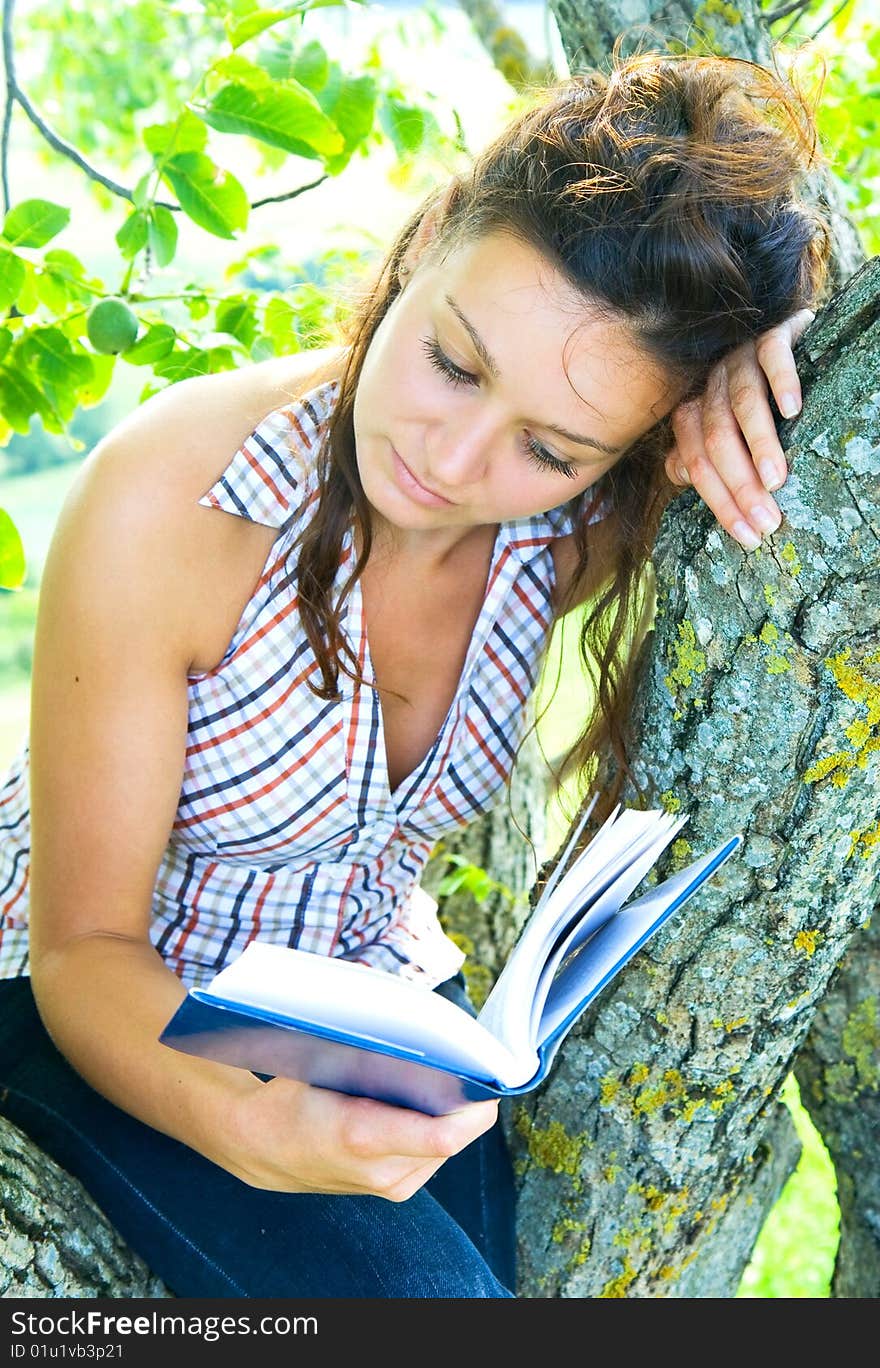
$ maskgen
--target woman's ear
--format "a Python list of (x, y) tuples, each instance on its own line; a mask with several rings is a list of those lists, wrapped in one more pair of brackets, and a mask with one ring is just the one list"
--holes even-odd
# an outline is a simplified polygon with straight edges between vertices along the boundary
[(446, 223), (452, 209), (461, 192), (462, 185), (459, 177), (453, 177), (440, 194), (428, 204), (402, 259), (400, 270), (404, 276), (411, 275), (424, 255), (430, 248)]

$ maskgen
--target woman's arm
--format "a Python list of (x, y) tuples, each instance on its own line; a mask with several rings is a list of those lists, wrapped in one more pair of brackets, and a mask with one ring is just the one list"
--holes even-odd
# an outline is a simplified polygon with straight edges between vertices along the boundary
[(780, 412), (789, 419), (801, 408), (801, 387), (793, 357), (794, 346), (815, 316), (811, 310), (804, 310), (731, 353), (712, 370), (704, 396), (679, 406), (671, 417), (676, 443), (666, 459), (666, 472), (674, 484), (692, 484), (728, 532), (749, 549), (755, 549), (763, 535), (776, 530), (781, 520), (780, 510), (769, 492), (783, 485), (787, 470), (768, 396), (768, 383)]
[(253, 528), (196, 504), (242, 425), (253, 394), (230, 406), (230, 382), (219, 376), (186, 383), (139, 410), (88, 458), (61, 512), (42, 578), (36, 636), (31, 709), (31, 976), (39, 1011), (58, 1048), (93, 1088), (141, 1121), (183, 1142), (252, 1185), (286, 1191), (372, 1192), (399, 1201), (409, 1196), (449, 1157), (494, 1122), (495, 1103), (477, 1104), (449, 1118), (432, 1117), (279, 1079), (265, 1084), (246, 1071), (191, 1058), (158, 1044), (158, 1035), (184, 996), (184, 988), (151, 945), (149, 933), (153, 885), (175, 818), (183, 774), (187, 726), (187, 672), (194, 660), (216, 646), (216, 625), (209, 622), (232, 582), (227, 564), (234, 559), (237, 579), (251, 561), (242, 549)]

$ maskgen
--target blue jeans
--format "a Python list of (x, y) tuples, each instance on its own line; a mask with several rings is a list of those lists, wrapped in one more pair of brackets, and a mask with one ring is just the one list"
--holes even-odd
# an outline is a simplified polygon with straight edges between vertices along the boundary
[[(515, 1284), (514, 1188), (510, 1163), (499, 1125), (445, 1163), (420, 1192), (401, 1204), (374, 1197), (276, 1193), (252, 1188), (181, 1143), (141, 1123), (93, 1091), (57, 1051), (41, 1024), (27, 978), (0, 981), (0, 1112), (82, 1183), (129, 1245), (177, 1297), (511, 1298)], [(460, 978), (437, 989), (464, 1005)]]

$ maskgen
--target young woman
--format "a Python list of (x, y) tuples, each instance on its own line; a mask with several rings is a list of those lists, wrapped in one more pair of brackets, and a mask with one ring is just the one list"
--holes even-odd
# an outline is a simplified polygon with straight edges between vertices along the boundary
[(155, 397), (119, 425), (86, 460), (59, 518), (40, 589), (30, 734), (0, 796), (0, 1015), (2, 1112), (81, 1179), (124, 1236), (177, 1296), (507, 1297), (514, 1293), (513, 1185), (493, 1102), (438, 1118), (179, 1055), (156, 1040), (190, 985), (207, 981), (255, 937), (349, 958), (460, 996), (460, 956), (417, 881), (434, 843), (502, 798), (553, 618), (602, 590), (586, 631), (601, 667), (602, 726), (615, 744), (627, 690), (615, 657), (660, 510), (677, 483), (690, 479), (728, 531), (749, 549), (781, 519), (770, 492), (786, 477), (767, 386), (783, 414), (797, 411), (799, 388), (791, 351), (820, 288), (828, 234), (798, 196), (802, 173), (815, 156), (810, 116), (783, 82), (743, 62), (644, 55), (550, 91), (404, 227), (345, 347), (185, 382)]

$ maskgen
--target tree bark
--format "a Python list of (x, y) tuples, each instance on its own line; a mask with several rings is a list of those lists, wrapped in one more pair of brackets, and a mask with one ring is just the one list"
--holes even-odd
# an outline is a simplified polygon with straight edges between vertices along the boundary
[(804, 1103), (825, 1142), (835, 1166), (840, 1217), (840, 1239), (832, 1286), (833, 1297), (880, 1298), (880, 1164), (877, 1159), (880, 1136), (880, 918), (874, 916), (869, 927), (858, 935), (818, 1009), (808, 1040), (796, 1059), (795, 1070)]
[[(880, 1288), (880, 1206), (877, 1175), (880, 1170), (880, 1131), (877, 1113), (877, 1082), (880, 1051), (876, 1021), (876, 930), (857, 934), (816, 1017), (815, 1028), (800, 1052), (796, 1073), (802, 1085), (802, 1098), (829, 1149), (836, 1170), (841, 1214), (841, 1236), (833, 1295), (877, 1295)], [(760, 9), (750, 0), (738, 6), (657, 5), (655, 0), (601, 0), (588, 7), (566, 0), (550, 0), (571, 69), (604, 65), (618, 35), (625, 34), (624, 51), (643, 45), (718, 52), (769, 66), (778, 59)], [(813, 174), (808, 190), (831, 224), (833, 247), (829, 294), (840, 290), (865, 260), (857, 229), (847, 215), (841, 187), (830, 169)], [(848, 1097), (841, 1081), (853, 1077), (858, 1099)], [(857, 1063), (852, 1058), (858, 1023), (863, 1028)], [(869, 1020), (875, 1010), (873, 1033)]]
[[(880, 749), (880, 401), (875, 391), (880, 355), (880, 259), (864, 267), (808, 330), (799, 347), (805, 406), (799, 419), (781, 429), (792, 473), (778, 496), (784, 524), (759, 552), (743, 554), (691, 491), (676, 500), (663, 519), (655, 553), (658, 605), (654, 629), (644, 642), (633, 721), (634, 769), (644, 788), (669, 807), (690, 814), (685, 839), (673, 846), (660, 874), (740, 830), (744, 848), (626, 970), (568, 1038), (548, 1083), (510, 1112), (521, 1177), (520, 1215), (523, 1296), (733, 1296), (751, 1247), (736, 1231), (750, 1215), (743, 1196), (768, 1158), (768, 1123), (778, 1124), (776, 1098), (839, 963), (875, 907), (880, 816), (876, 750)], [(726, 1212), (724, 1261), (717, 1259), (715, 1216)]]
[(582, 0), (550, 0), (550, 8), (556, 20), (562, 44), (572, 70), (604, 66), (619, 37), (623, 36), (625, 53), (640, 47), (669, 49), (674, 52), (710, 52), (743, 58), (767, 65), (770, 57), (771, 42), (755, 0), (742, 0), (738, 5), (689, 3), (685, 0), (602, 0), (587, 4)]
[[(840, 1237), (832, 1287), (834, 1297), (880, 1297), (880, 1015), (877, 1008), (880, 1001), (880, 925), (870, 914), (878, 909), (876, 855), (874, 859), (874, 906), (867, 909), (865, 926), (854, 938), (817, 1011), (813, 1027), (797, 1057), (794, 1070), (800, 1085), (802, 1101), (826, 1144), (835, 1169), (840, 1217)], [(836, 328), (846, 347), (866, 350), (861, 328), (870, 326), (871, 305), (854, 315), (848, 325), (838, 326), (831, 316), (822, 326)], [(875, 682), (865, 699), (871, 734), (865, 744), (866, 752), (880, 729), (880, 693)], [(870, 829), (858, 842), (862, 857), (869, 860), (876, 848)], [(874, 453), (865, 456), (869, 477), (878, 470), (876, 421), (873, 430)], [(868, 383), (865, 410), (875, 409), (879, 398)], [(863, 484), (862, 458), (856, 457), (855, 482), (860, 490)], [(861, 278), (864, 284), (877, 269), (876, 259)], [(875, 664), (880, 643), (875, 626), (873, 646)], [(876, 382), (876, 362), (873, 378), (867, 369), (866, 380)], [(821, 343), (822, 329), (816, 329), (817, 344)], [(875, 514), (873, 526), (876, 537), (878, 524)]]
[(0, 1116), (0, 1228), (4, 1234), (0, 1264), (0, 1298), (75, 1297), (168, 1297), (172, 1295), (125, 1243), (79, 1183), (57, 1165), (9, 1122)]

